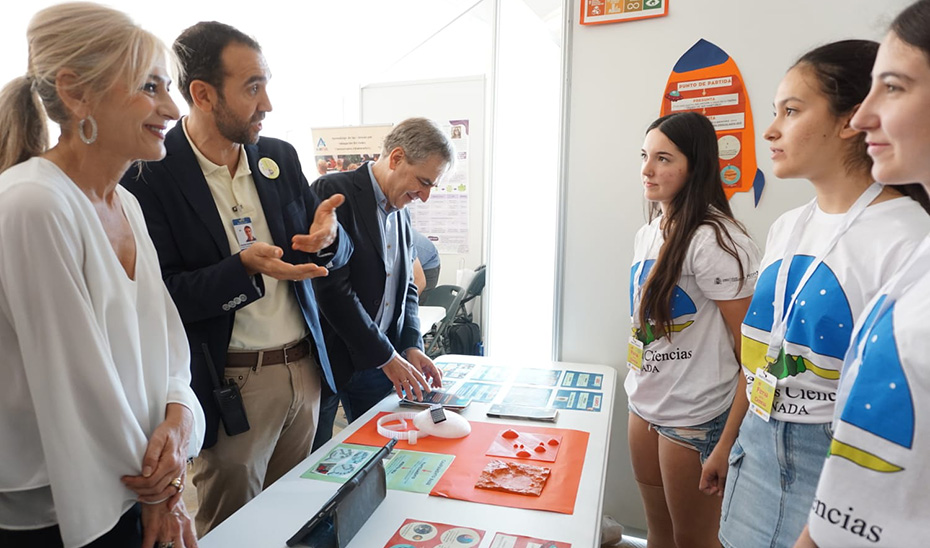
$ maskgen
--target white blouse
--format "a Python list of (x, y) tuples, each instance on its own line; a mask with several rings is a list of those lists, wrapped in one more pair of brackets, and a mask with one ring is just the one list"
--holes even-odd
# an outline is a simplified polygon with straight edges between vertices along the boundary
[(204, 436), (204, 415), (190, 386), (189, 347), (179, 315), (163, 283), (156, 254), (136, 199), (120, 186), (116, 190), (136, 241), (135, 281), (129, 278), (116, 256), (90, 200), (54, 163), (35, 157), (0, 174), (0, 350), (0, 468), (0, 528), (33, 529), (58, 524), (66, 547), (85, 545), (110, 530), (138, 498), (119, 481), (122, 475), (139, 475), (148, 439), (165, 417), (167, 403), (179, 403), (191, 409), (195, 422), (188, 450), (191, 457), (198, 452)]

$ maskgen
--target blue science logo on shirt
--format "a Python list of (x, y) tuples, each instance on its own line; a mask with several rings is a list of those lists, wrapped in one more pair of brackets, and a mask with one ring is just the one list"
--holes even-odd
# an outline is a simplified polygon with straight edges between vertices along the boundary
[[(885, 296), (883, 296), (869, 314), (864, 325), (874, 325), (868, 332), (861, 333), (852, 346), (857, 349), (862, 337), (867, 337), (859, 369), (840, 417), (841, 421), (855, 426), (868, 434), (909, 450), (913, 444), (915, 425), (915, 414), (914, 405), (907, 378), (901, 363), (894, 333), (893, 304), (875, 321)], [(887, 455), (880, 455), (880, 443), (869, 443), (870, 452), (860, 447), (866, 440), (858, 440), (855, 445), (850, 441), (844, 441), (836, 437), (831, 444), (830, 455), (845, 458), (861, 466), (877, 472), (891, 473), (903, 470), (901, 466), (893, 463)]]
[[(692, 299), (680, 286), (675, 285), (670, 303), (672, 320), (671, 331), (675, 333), (681, 332), (693, 324), (693, 320), (685, 320), (684, 317), (696, 315), (697, 309)], [(634, 334), (645, 346), (658, 339), (656, 325), (650, 321), (646, 325), (639, 328), (634, 328)], [(640, 288), (644, 285), (652, 268), (656, 261), (648, 258), (644, 263), (639, 282)], [(633, 315), (634, 280), (640, 263), (636, 262), (631, 268), (630, 281), (630, 314)]]
[[(835, 380), (839, 378), (839, 370), (812, 361), (818, 355), (842, 360), (853, 328), (852, 312), (846, 295), (835, 274), (825, 263), (820, 263), (799, 293), (789, 318), (785, 340), (793, 344), (808, 348), (813, 354), (809, 356), (789, 355), (782, 349), (775, 363), (769, 366), (769, 371), (779, 379), (808, 372), (826, 379)], [(767, 367), (766, 356), (773, 323), (775, 301), (775, 284), (782, 261), (778, 260), (767, 267), (759, 278), (744, 324), (759, 331), (757, 338), (744, 333), (742, 339), (742, 361), (750, 371)], [(782, 314), (786, 313), (791, 297), (814, 258), (807, 255), (794, 255), (789, 268)]]

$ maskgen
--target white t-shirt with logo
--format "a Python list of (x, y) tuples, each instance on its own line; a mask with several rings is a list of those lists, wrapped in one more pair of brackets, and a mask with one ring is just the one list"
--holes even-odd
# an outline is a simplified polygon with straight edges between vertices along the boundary
[[(879, 289), (901, 266), (930, 229), (930, 216), (912, 199), (904, 197), (869, 206), (836, 244), (800, 291), (787, 322), (787, 330), (782, 352), (771, 370), (777, 379), (775, 400), (771, 416), (780, 421), (813, 424), (830, 422), (833, 417), (838, 379), (855, 320)], [(749, 391), (758, 368), (765, 368), (774, 310), (775, 281), (792, 230), (805, 207), (784, 213), (771, 227), (754, 296), (741, 329), (742, 337), (741, 357)], [(791, 260), (782, 314), (808, 267), (824, 248), (844, 218), (844, 214), (827, 214), (817, 207)]]
[[(741, 279), (738, 261), (718, 245), (713, 227), (703, 225), (697, 229), (687, 251), (679, 281), (672, 296), (672, 336), (655, 339), (653, 326), (643, 326), (634, 333), (644, 344), (643, 371), (630, 370), (624, 384), (633, 411), (651, 423), (663, 426), (692, 426), (704, 423), (718, 416), (730, 407), (736, 388), (739, 369), (733, 350), (733, 337), (714, 301), (734, 300), (751, 296), (758, 271), (759, 251), (752, 239), (731, 223), (725, 222), (727, 230), (736, 245), (743, 271)], [(645, 283), (658, 255), (664, 239), (660, 228), (661, 216), (638, 231), (634, 244), (634, 261), (630, 275), (631, 316), (639, 313), (633, 311), (634, 278), (639, 266), (638, 258), (644, 258), (645, 264), (640, 274), (640, 287)]]
[[(866, 340), (859, 371), (851, 370), (840, 380), (850, 393), (834, 424), (834, 440), (823, 469), (809, 517), (811, 538), (821, 547), (924, 547), (930, 545), (930, 464), (930, 360), (930, 275), (925, 275), (882, 313), (871, 329), (862, 335)], [(880, 310), (876, 305), (859, 320), (868, 326)], [(877, 305), (885, 298), (882, 290)]]

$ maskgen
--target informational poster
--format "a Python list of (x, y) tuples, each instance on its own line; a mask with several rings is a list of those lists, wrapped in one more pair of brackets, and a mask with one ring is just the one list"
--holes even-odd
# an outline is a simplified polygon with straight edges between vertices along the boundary
[(501, 388), (500, 384), (494, 384), (475, 382), (465, 382), (463, 386), (456, 391), (455, 395), (473, 400), (479, 402), (485, 403), (493, 401), (497, 396)]
[(756, 166), (755, 136), (751, 108), (743, 79), (735, 62), (726, 52), (708, 41), (701, 39), (696, 43), (678, 60), (669, 77), (661, 104), (661, 115), (687, 111), (695, 111), (703, 114), (710, 119), (717, 133), (719, 156), (719, 176), (727, 198), (738, 192), (754, 191), (754, 200), (757, 207), (764, 185), (764, 175)]
[(556, 394), (551, 406), (559, 409), (582, 410), (587, 411), (600, 412), (602, 404), (603, 394), (599, 392), (592, 392), (580, 390), (559, 390)]
[(668, 14), (668, 0), (581, 0), (581, 11), (580, 24), (585, 25), (622, 22), (664, 16)]
[[(421, 493), (429, 493), (450, 466), (455, 457), (451, 455), (395, 449), (384, 461), (388, 489)], [(380, 447), (349, 444), (340, 444), (329, 452), (300, 477), (307, 479), (315, 479), (339, 483), (344, 483), (358, 470), (367, 463), (371, 456), (378, 451)]]
[[(444, 362), (440, 360), (435, 363), (443, 373), (444, 389), (447, 393), (485, 403), (504, 404), (543, 408), (547, 407), (600, 412), (602, 404), (604, 375), (585, 371), (553, 369), (541, 367), (517, 367), (489, 364), (475, 364), (452, 361)], [(458, 387), (447, 387), (445, 379), (457, 379)]]
[(476, 365), (472, 363), (447, 362), (442, 365), (443, 378), (446, 379), (450, 378), (453, 379), (462, 379), (468, 377)]
[(558, 370), (531, 368), (517, 370), (517, 375), (514, 381), (515, 383), (539, 386), (556, 386), (563, 371)]
[(452, 170), (444, 175), (438, 187), (432, 190), (427, 203), (414, 202), (407, 206), (414, 228), (432, 241), (440, 253), (454, 253), (463, 254), (469, 251), (468, 237), (469, 233), (469, 120), (450, 120), (442, 126), (448, 133), (456, 150), (456, 160)]
[(480, 365), (472, 375), (472, 380), (499, 382), (506, 382), (513, 374), (513, 370), (506, 367), (500, 366)]
[(367, 161), (376, 161), (380, 156), (385, 138), (394, 126), (388, 125), (359, 126), (324, 128), (311, 129), (314, 146), (314, 155), (315, 165), (313, 171), (305, 165), (305, 172), (308, 176), (315, 171), (319, 176), (328, 173), (355, 170)]
[(561, 387), (574, 388), (584, 388), (600, 390), (603, 384), (603, 375), (579, 371), (570, 371), (566, 371), (561, 383)]
[(369, 460), (372, 455), (381, 448), (361, 445), (340, 444), (330, 451), (300, 477), (307, 479), (316, 479), (340, 483), (344, 483)]
[(533, 407), (545, 407), (551, 398), (552, 393), (552, 389), (543, 388), (520, 386), (512, 386), (506, 393), (502, 401), (504, 401), (509, 404)]
[(491, 543), (490, 548), (571, 548), (572, 544), (565, 542), (561, 542), (511, 534), (496, 533)]
[(383, 548), (477, 548), (484, 537), (485, 531), (474, 528), (407, 519)]
[(386, 480), (388, 489), (422, 493), (429, 493), (454, 460), (454, 455), (450, 455), (402, 450), (394, 450), (385, 460)]

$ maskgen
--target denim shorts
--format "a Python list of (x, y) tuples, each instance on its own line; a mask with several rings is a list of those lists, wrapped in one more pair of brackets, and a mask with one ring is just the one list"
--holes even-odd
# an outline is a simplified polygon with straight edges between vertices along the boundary
[[(660, 426), (649, 423), (649, 428), (673, 443), (697, 451), (703, 464), (709, 456), (718, 442), (726, 424), (729, 413), (729, 409), (718, 416), (704, 423), (693, 426)], [(631, 408), (631, 412), (644, 419)]]
[(750, 412), (744, 418), (738, 437), (729, 455), (729, 467), (722, 506), (719, 540), (726, 548), (789, 548), (793, 546), (807, 521), (819, 478), (832, 438), (831, 423), (805, 424), (779, 421), (775, 419), (766, 422)]

